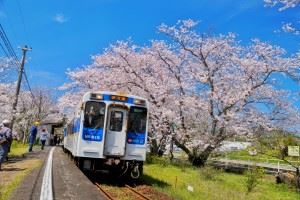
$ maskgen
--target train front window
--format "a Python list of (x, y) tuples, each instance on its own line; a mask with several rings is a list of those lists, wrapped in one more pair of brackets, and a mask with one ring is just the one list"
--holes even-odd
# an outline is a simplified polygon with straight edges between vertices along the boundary
[(105, 103), (101, 102), (88, 101), (90, 102), (86, 102), (85, 108), (84, 127), (88, 128), (99, 129), (97, 128), (102, 128), (104, 127), (105, 109)]
[(130, 109), (128, 123), (128, 132), (139, 133), (145, 133), (146, 131), (147, 113), (147, 109), (145, 108), (135, 107), (131, 107)]
[(122, 131), (123, 121), (123, 112), (119, 111), (111, 111), (110, 122), (110, 131), (114, 131), (118, 132)]

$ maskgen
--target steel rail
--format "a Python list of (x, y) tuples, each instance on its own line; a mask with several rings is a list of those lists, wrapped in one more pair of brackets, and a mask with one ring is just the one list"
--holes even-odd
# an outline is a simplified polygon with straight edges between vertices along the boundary
[(106, 189), (103, 189), (103, 188), (100, 184), (96, 182), (95, 184), (100, 191), (105, 195), (107, 199), (111, 200), (115, 200), (109, 193), (104, 190)]
[(139, 192), (130, 186), (129, 185), (125, 185), (125, 187), (140, 197), (145, 200), (151, 200), (151, 199), (147, 197), (143, 194)]

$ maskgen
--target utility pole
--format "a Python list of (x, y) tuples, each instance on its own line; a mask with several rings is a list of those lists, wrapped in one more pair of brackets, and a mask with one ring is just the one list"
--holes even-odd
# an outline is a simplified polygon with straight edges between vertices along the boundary
[(11, 126), (11, 130), (13, 130), (13, 126), (14, 124), (16, 111), (18, 100), (18, 98), (20, 91), (21, 84), (23, 72), (24, 72), (24, 67), (25, 63), (26, 53), (28, 50), (32, 50), (32, 49), (27, 47), (27, 45), (25, 45), (25, 46), (21, 48), (22, 52), (22, 59), (18, 74), (17, 86), (16, 89), (14, 101), (12, 107), (12, 115)]

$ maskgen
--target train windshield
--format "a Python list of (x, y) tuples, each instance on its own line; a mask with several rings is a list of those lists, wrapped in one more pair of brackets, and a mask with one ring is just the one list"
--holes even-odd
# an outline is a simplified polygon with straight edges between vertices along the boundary
[(146, 131), (147, 114), (147, 110), (146, 108), (136, 107), (131, 107), (129, 112), (128, 127), (128, 132), (131, 133), (145, 133)]
[(84, 127), (89, 128), (97, 129), (102, 128), (104, 127), (105, 109), (105, 103), (101, 102), (88, 101), (90, 102), (86, 102), (85, 109), (84, 123)]

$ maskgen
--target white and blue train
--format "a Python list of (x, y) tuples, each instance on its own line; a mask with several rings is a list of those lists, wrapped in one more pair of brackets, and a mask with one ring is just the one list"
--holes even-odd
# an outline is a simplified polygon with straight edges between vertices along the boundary
[(79, 167), (84, 170), (90, 170), (94, 171), (101, 170), (109, 170), (115, 174), (124, 175), (129, 175), (133, 178), (137, 178), (142, 174), (143, 164), (146, 158), (148, 121), (148, 104), (147, 100), (140, 97), (111, 92), (88, 92), (83, 97), (80, 105), (74, 115), (74, 117), (65, 129), (63, 149), (70, 153)]

